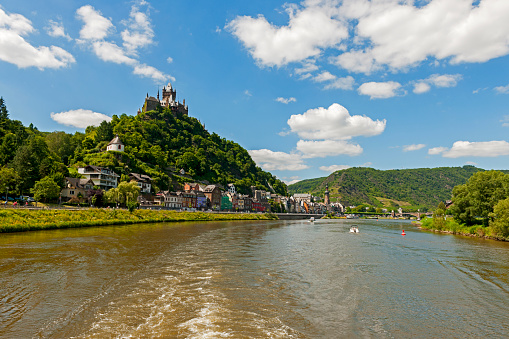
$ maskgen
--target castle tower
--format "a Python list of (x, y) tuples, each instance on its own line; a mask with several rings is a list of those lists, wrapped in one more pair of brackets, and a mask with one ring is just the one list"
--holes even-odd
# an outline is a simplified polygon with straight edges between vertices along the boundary
[(330, 205), (330, 200), (329, 193), (328, 184), (326, 184), (326, 187), (324, 195), (324, 202), (326, 206)]

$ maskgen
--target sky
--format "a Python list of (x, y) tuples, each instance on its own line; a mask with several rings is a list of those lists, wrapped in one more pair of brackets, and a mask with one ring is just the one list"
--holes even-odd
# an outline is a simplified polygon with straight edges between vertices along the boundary
[(188, 105), (189, 115), (200, 120), (208, 131), (238, 143), (247, 150), (258, 165), (288, 183), (310, 178), (323, 177), (339, 169), (364, 166), (383, 170), (473, 165), (485, 169), (509, 169), (509, 1), (505, 0), (376, 0), (232, 1), (180, 0), (152, 1), (0, 0), (0, 95), (5, 100), (10, 116), (27, 126), (31, 123), (42, 131), (83, 132), (86, 127), (122, 114), (135, 115), (149, 93), (151, 97), (169, 83), (177, 90), (177, 100)]

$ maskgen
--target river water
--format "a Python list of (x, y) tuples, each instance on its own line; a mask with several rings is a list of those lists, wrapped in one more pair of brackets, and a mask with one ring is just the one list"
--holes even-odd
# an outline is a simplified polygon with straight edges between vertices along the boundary
[[(0, 235), (0, 338), (108, 338), (112, 337), (203, 338), (449, 338), (508, 337), (509, 330), (509, 243), (424, 232), (407, 222), (386, 221), (319, 220), (313, 223), (304, 221), (222, 222), (111, 226)], [(359, 226), (360, 234), (348, 233), (353, 222)], [(403, 228), (407, 236), (400, 235)]]

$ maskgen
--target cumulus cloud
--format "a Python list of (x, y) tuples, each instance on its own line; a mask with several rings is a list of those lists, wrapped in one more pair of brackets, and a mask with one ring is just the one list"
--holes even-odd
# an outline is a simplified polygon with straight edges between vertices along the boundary
[(403, 146), (403, 150), (404, 152), (413, 151), (419, 150), (425, 147), (427, 145), (423, 144), (414, 144), (410, 145), (407, 145)]
[(336, 172), (337, 171), (346, 169), (351, 168), (351, 166), (345, 165), (332, 165), (330, 166), (322, 166), (318, 168), (321, 170), (330, 173)]
[(122, 22), (128, 27), (121, 34), (123, 41), (122, 47), (113, 42), (104, 40), (116, 29), (111, 20), (102, 16), (101, 12), (89, 5), (82, 6), (76, 11), (77, 17), (85, 23), (80, 31), (80, 38), (78, 42), (89, 46), (98, 58), (106, 62), (111, 62), (130, 66), (133, 70), (133, 74), (151, 78), (157, 82), (162, 82), (173, 81), (174, 78), (151, 66), (143, 64), (137, 59), (138, 53), (138, 49), (154, 43), (153, 42), (154, 33), (151, 27), (149, 15), (140, 11), (139, 6), (149, 4), (142, 0), (132, 5), (129, 19)]
[[(372, 57), (376, 65), (386, 65), (393, 69), (400, 69), (416, 65), (430, 57), (440, 60), (447, 59), (452, 63), (471, 62), (484, 62), (505, 55), (509, 52), (509, 42), (507, 38), (509, 31), (509, 23), (506, 18), (509, 11), (509, 1), (480, 1), (477, 6), (472, 6), (472, 1), (456, 0), (433, 0), (422, 6), (414, 5), (414, 1), (366, 1), (344, 0), (341, 10), (347, 20), (357, 20), (356, 33), (358, 38), (363, 39), (369, 42), (364, 49), (357, 53), (364, 53)], [(348, 67), (347, 63), (343, 62), (343, 67)]]
[(288, 98), (279, 97), (274, 100), (276, 101), (284, 104), (288, 104), (292, 102), (296, 102), (297, 101), (296, 98), (292, 97)]
[(418, 82), (414, 84), (414, 88), (413, 92), (416, 94), (421, 94), (430, 91), (431, 87), (428, 83), (424, 82)]
[(502, 122), (502, 126), (505, 127), (509, 127), (509, 115), (507, 115), (501, 120), (499, 121)]
[(50, 25), (45, 28), (49, 36), (56, 37), (63, 37), (67, 39), (69, 41), (73, 40), (72, 39), (69, 35), (65, 33), (65, 29), (64, 28), (63, 23), (54, 21), (53, 20), (49, 20), (49, 24)]
[(338, 46), (340, 42), (348, 37), (348, 29), (345, 22), (334, 18), (328, 7), (317, 1), (308, 1), (303, 9), (296, 6), (287, 6), (286, 11), (289, 16), (289, 25), (279, 27), (268, 22), (264, 16), (260, 15), (255, 18), (248, 16), (238, 16), (227, 25), (227, 29), (240, 40), (255, 60), (262, 66), (282, 66), (292, 62), (302, 61), (308, 58), (318, 56), (326, 48)]
[(386, 125), (386, 120), (373, 120), (369, 117), (357, 115), (351, 116), (346, 108), (336, 103), (327, 108), (321, 107), (316, 109), (311, 109), (302, 114), (296, 115), (292, 115), (287, 122), (290, 127), (292, 132), (297, 133), (301, 138), (311, 140), (325, 139), (328, 140), (346, 140), (356, 136), (373, 136), (381, 134), (384, 130)]
[(139, 7), (136, 4), (132, 6), (129, 20), (123, 22), (127, 27), (121, 34), (123, 41), (123, 45), (128, 54), (136, 55), (139, 48), (153, 44), (154, 33), (151, 27), (150, 19), (147, 13), (141, 12)]
[(323, 157), (343, 155), (354, 156), (360, 155), (363, 151), (363, 149), (360, 145), (351, 143), (346, 140), (299, 140), (297, 143), (297, 150), (303, 153), (303, 158), (310, 158)]
[(313, 77), (312, 79), (314, 82), (323, 83), (325, 82), (329, 83), (325, 85), (324, 89), (338, 89), (349, 90), (353, 89), (353, 86), (355, 82), (354, 78), (350, 76), (339, 78), (327, 71), (323, 71), (323, 72)]
[(252, 150), (248, 151), (250, 155), (253, 159), (259, 166), (265, 170), (269, 171), (276, 170), (287, 170), (294, 171), (303, 170), (309, 168), (303, 161), (301, 156), (297, 154), (291, 154), (283, 152), (276, 152), (266, 149), (262, 149), (258, 150)]
[(302, 180), (299, 176), (293, 176), (289, 177), (282, 177), (281, 180), (288, 185), (291, 185), (298, 182)]
[(401, 84), (397, 82), (391, 81), (386, 82), (371, 82), (363, 83), (358, 89), (359, 94), (366, 95), (370, 96), (370, 99), (383, 99), (390, 98), (396, 96), (400, 93)]
[(84, 40), (90, 40), (94, 41), (101, 40), (107, 37), (114, 27), (110, 19), (103, 17), (100, 12), (90, 5), (86, 5), (79, 8), (76, 12), (78, 18), (85, 23), (80, 31), (80, 38)]
[(441, 154), (442, 153), (447, 150), (449, 149), (445, 147), (433, 147), (435, 148), (431, 148), (428, 150), (428, 154), (433, 155)]
[(509, 85), (505, 86), (499, 86), (494, 88), (495, 91), (500, 94), (509, 94)]
[(462, 79), (462, 76), (459, 74), (444, 74), (442, 75), (438, 74), (434, 74), (426, 79), (420, 80), (415, 83), (413, 92), (416, 94), (421, 94), (427, 92), (431, 89), (431, 86), (439, 87), (454, 87), (457, 85), (458, 81)]
[(54, 121), (67, 126), (71, 126), (79, 128), (85, 128), (89, 126), (98, 126), (103, 121), (111, 121), (112, 118), (104, 114), (91, 111), (92, 110), (77, 109), (79, 110), (72, 110), (64, 112), (56, 113), (52, 112), (51, 117)]
[(433, 148), (428, 151), (429, 154), (442, 154), (443, 157), (449, 158), (468, 157), (466, 156), (475, 157), (495, 157), (509, 155), (509, 143), (503, 140), (501, 141), (473, 142), (465, 141), (456, 141), (451, 148), (439, 147)]
[[(483, 62), (509, 54), (509, 22), (507, 18), (509, 11), (509, 2), (501, 0), (428, 0), (418, 1), (382, 0), (378, 1), (358, 0), (303, 0), (300, 5), (285, 5), (289, 18), (286, 25), (276, 25), (270, 22), (261, 14), (256, 17), (248, 16), (238, 16), (227, 25), (228, 30), (240, 41), (259, 64), (265, 66), (282, 66), (292, 62), (303, 62), (310, 59), (318, 59), (327, 53), (335, 55), (326, 59), (331, 63), (352, 72), (368, 74), (382, 70), (405, 71), (426, 61), (433, 64), (446, 63), (456, 64)], [(301, 78), (311, 78), (310, 72), (301, 72)], [(426, 86), (421, 86), (416, 89), (417, 93), (425, 93)]]
[(9, 14), (0, 8), (0, 60), (13, 64), (20, 68), (35, 67), (41, 70), (48, 68), (56, 69), (66, 67), (75, 62), (74, 56), (62, 48), (55, 46), (45, 46), (35, 47), (25, 40), (24, 36), (34, 32), (31, 21), (19, 14)]

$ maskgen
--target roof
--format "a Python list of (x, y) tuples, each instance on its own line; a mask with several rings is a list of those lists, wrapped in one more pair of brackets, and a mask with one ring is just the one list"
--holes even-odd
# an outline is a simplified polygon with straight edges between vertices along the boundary
[(123, 145), (123, 144), (119, 138), (117, 133), (117, 135), (109, 142), (108, 146), (112, 144), (118, 144)]
[(66, 177), (67, 182), (73, 187), (76, 188), (85, 188), (85, 185), (89, 184), (93, 186), (94, 184), (92, 180), (90, 179), (82, 179), (76, 178)]
[(215, 188), (219, 188), (218, 186), (214, 185), (209, 185), (205, 187), (204, 192), (212, 192)]
[(129, 176), (133, 178), (137, 181), (140, 182), (149, 182), (153, 180), (152, 178), (147, 175), (135, 173), (130, 173)]

